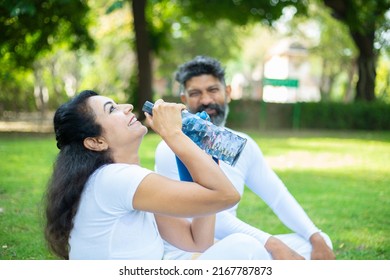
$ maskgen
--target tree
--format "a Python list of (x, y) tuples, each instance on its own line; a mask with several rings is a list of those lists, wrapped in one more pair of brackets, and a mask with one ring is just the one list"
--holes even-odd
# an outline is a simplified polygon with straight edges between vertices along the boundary
[(371, 101), (375, 100), (375, 83), (378, 48), (375, 47), (375, 43), (379, 41), (378, 34), (381, 27), (390, 25), (388, 21), (385, 17), (385, 13), (389, 11), (390, 7), (390, 0), (353, 1), (349, 0), (324, 0), (325, 5), (331, 8), (334, 17), (344, 23), (348, 28), (351, 36), (359, 52), (357, 61), (359, 77), (356, 90), (356, 100), (360, 100)]
[(159, 92), (160, 96), (166, 93), (172, 95), (174, 87), (174, 74), (178, 66), (184, 62), (191, 59), (196, 55), (205, 55), (213, 57), (217, 57), (225, 64), (229, 61), (237, 58), (238, 54), (241, 49), (239, 37), (246, 33), (243, 29), (226, 20), (220, 20), (214, 24), (215, 28), (208, 28), (201, 23), (192, 21), (188, 22), (188, 18), (184, 20), (175, 22), (175, 35), (169, 37), (169, 46), (160, 51), (156, 61), (156, 78), (163, 78), (167, 83), (166, 92)]
[[(131, 101), (136, 104), (137, 110), (141, 109), (145, 101), (152, 100), (153, 95), (152, 86), (152, 59), (151, 57), (153, 52), (152, 39), (152, 26), (148, 20), (147, 16), (148, 0), (128, 0), (131, 7), (133, 18), (133, 27), (135, 35), (135, 45), (137, 61), (137, 80), (131, 79), (132, 85), (130, 85), (133, 96), (130, 96)], [(116, 0), (107, 8), (107, 14), (124, 7), (126, 0)], [(141, 121), (145, 118), (141, 112), (138, 117)]]
[(186, 14), (197, 20), (200, 20), (204, 22), (214, 22), (222, 18), (231, 20), (233, 22), (240, 25), (244, 25), (250, 22), (260, 22), (266, 25), (271, 25), (282, 16), (284, 8), (292, 6), (296, 9), (297, 13), (305, 14), (307, 9), (307, 4), (305, 0), (286, 0), (282, 1), (274, 0), (269, 1), (249, 0), (179, 0)]
[[(224, 0), (128, 0), (131, 1), (134, 20), (135, 39), (138, 61), (138, 99), (136, 102), (138, 109), (142, 106), (144, 101), (152, 98), (152, 74), (151, 55), (156, 54), (162, 49), (167, 48), (168, 37), (172, 32), (173, 18), (164, 18), (164, 21), (159, 20), (155, 15), (162, 10), (166, 11), (173, 8), (181, 10), (179, 17), (184, 18), (191, 22), (199, 22), (212, 28), (214, 23), (220, 19), (229, 19), (234, 23), (240, 25), (244, 25), (252, 21), (260, 21), (269, 25), (283, 14), (283, 8), (292, 5), (296, 7), (297, 11), (305, 12), (306, 6), (306, 1), (300, 0), (269, 1), (247, 0), (238, 1)], [(107, 11), (110, 12), (116, 9), (123, 7), (125, 0), (114, 0)]]
[[(138, 80), (137, 89), (138, 93), (135, 100), (137, 108), (141, 109), (146, 100), (152, 100), (152, 78), (151, 55), (151, 48), (149, 40), (148, 29), (148, 24), (146, 20), (146, 10), (147, 0), (132, 0), (132, 8), (134, 21), (135, 41), (137, 58), (138, 72)], [(138, 117), (140, 120), (144, 120), (144, 115), (140, 113)]]
[(92, 49), (93, 45), (93, 41), (89, 35), (88, 30), (88, 19), (87, 15), (89, 8), (85, 1), (44, 0), (36, 1), (22, 0), (18, 1), (6, 0), (0, 1), (0, 52), (1, 56), (9, 56), (13, 58), (19, 66), (30, 67), (37, 57), (44, 52), (51, 49), (54, 44), (66, 41), (72, 49), (78, 49), (83, 46)]
[[(320, 83), (321, 101), (334, 100), (343, 100), (347, 102), (353, 101), (355, 94), (353, 93), (356, 83), (356, 64), (357, 50), (345, 24), (332, 17), (328, 10), (324, 5), (322, 1), (313, 1), (308, 8), (308, 15), (301, 17), (294, 16), (289, 22), (288, 27), (288, 35), (298, 37), (305, 42), (307, 47), (309, 47), (310, 59), (314, 58), (317, 71), (313, 69), (318, 75)], [(316, 32), (313, 32), (313, 28), (308, 28), (308, 26), (315, 26)]]
[[(70, 48), (74, 50), (84, 47), (91, 50), (93, 47), (93, 41), (89, 35), (88, 30), (88, 24), (89, 20), (87, 16), (89, 9), (85, 1), (43, 0), (36, 1), (26, 0), (12, 1), (14, 0), (4, 0), (0, 2), (0, 63), (7, 68), (12, 66), (12, 71), (0, 71), (0, 85), (2, 89), (0, 92), (0, 100), (5, 101), (15, 101), (26, 99), (30, 99), (27, 95), (28, 89), (26, 89), (25, 81), (15, 85), (15, 82), (20, 82), (20, 74), (22, 73), (24, 77), (28, 77), (27, 71), (33, 71), (35, 62), (42, 56), (50, 51), (54, 45), (62, 43)], [(41, 88), (39, 79), (34, 81), (36, 89)], [(44, 100), (43, 91), (39, 90), (38, 99)], [(38, 77), (38, 73), (34, 73), (34, 77)], [(45, 106), (41, 106), (43, 111)]]

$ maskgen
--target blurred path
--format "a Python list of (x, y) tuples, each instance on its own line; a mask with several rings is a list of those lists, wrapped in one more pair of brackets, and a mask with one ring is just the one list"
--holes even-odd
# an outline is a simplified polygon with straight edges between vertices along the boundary
[(0, 132), (19, 132), (42, 133), (53, 133), (53, 127), (52, 122), (53, 114), (49, 113), (44, 116), (38, 113), (9, 113), (0, 118)]

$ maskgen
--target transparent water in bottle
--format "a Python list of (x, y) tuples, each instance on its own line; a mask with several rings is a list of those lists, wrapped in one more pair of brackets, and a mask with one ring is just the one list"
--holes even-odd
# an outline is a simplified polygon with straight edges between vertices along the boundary
[(183, 124), (182, 131), (190, 138), (202, 149), (208, 154), (233, 166), (237, 161), (247, 141), (245, 138), (239, 136), (224, 128), (216, 126), (209, 121), (203, 119), (196, 115), (187, 112), (183, 112)]
[[(202, 149), (207, 153), (217, 159), (224, 161), (230, 165), (234, 166), (246, 144), (246, 139), (224, 128), (216, 126), (211, 122), (200, 117), (196, 114), (192, 114), (185, 110), (182, 113), (182, 129), (184, 133)], [(146, 101), (142, 109), (144, 111), (152, 114), (153, 103)]]

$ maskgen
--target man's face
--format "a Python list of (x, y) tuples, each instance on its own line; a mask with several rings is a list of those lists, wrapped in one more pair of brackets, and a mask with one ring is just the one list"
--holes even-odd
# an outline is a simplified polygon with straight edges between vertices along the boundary
[(206, 111), (214, 124), (219, 126), (225, 123), (228, 111), (228, 104), (230, 101), (230, 94), (231, 90), (230, 86), (226, 86), (222, 83), (214, 76), (205, 74), (191, 78), (185, 84), (184, 95), (181, 95), (181, 101), (186, 104), (188, 110), (192, 113)]

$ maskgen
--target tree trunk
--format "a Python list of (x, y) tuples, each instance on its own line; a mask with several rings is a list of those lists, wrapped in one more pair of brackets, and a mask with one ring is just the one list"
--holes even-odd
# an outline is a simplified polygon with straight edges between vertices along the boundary
[(42, 78), (42, 66), (38, 63), (36, 62), (33, 69), (34, 73), (34, 91), (35, 103), (38, 110), (40, 111), (41, 119), (43, 119), (46, 113), (46, 109), (47, 101), (45, 97), (45, 91), (47, 95), (47, 89)]
[(358, 67), (359, 79), (357, 83), (356, 94), (355, 100), (371, 101), (375, 100), (375, 89), (376, 69), (376, 65), (377, 59), (374, 50), (374, 31), (366, 31), (366, 34), (358, 33), (351, 33), (353, 39), (355, 43), (359, 50), (359, 56), (357, 62)]
[(134, 100), (136, 101), (135, 108), (139, 113), (138, 118), (140, 121), (144, 120), (144, 115), (141, 110), (143, 105), (146, 100), (152, 100), (152, 82), (151, 59), (150, 53), (151, 53), (149, 38), (145, 13), (146, 4), (147, 0), (132, 0), (132, 9), (134, 21), (135, 40), (137, 57), (138, 71), (138, 75), (137, 96), (134, 96)]
[(344, 102), (349, 103), (351, 103), (354, 99), (354, 95), (353, 80), (356, 70), (356, 63), (357, 62), (353, 61), (350, 66), (348, 72), (348, 77), (345, 92), (344, 98)]
[(328, 98), (330, 94), (329, 91), (328, 75), (326, 74), (328, 71), (328, 65), (327, 60), (324, 60), (323, 58), (322, 63), (322, 68), (321, 66), (322, 71), (320, 79), (320, 86), (319, 84), (321, 99), (322, 101), (326, 100), (330, 99)]
[[(374, 50), (375, 25), (375, 21), (364, 22), (359, 22), (359, 17), (355, 14), (348, 13), (348, 9), (351, 9), (349, 1), (345, 0), (344, 1), (338, 0), (324, 0), (325, 5), (331, 8), (333, 12), (333, 16), (337, 19), (343, 22), (348, 26), (354, 42), (359, 51), (359, 55), (357, 60), (358, 74), (359, 78), (357, 83), (355, 100), (374, 101), (375, 99), (376, 58), (376, 54)], [(362, 28), (355, 28), (357, 24)]]
[(371, 101), (375, 100), (375, 79), (376, 75), (374, 58), (370, 57), (368, 58), (359, 56), (358, 60), (359, 78), (357, 85), (356, 92), (356, 96), (355, 100)]

